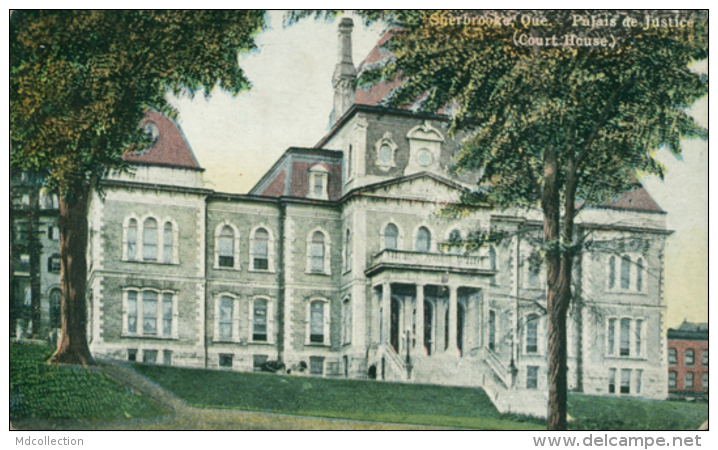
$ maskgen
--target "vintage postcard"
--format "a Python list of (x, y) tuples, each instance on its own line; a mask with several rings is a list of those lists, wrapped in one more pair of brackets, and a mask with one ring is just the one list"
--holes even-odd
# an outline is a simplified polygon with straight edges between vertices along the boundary
[[(17, 430), (369, 430), (467, 429), (484, 430), (696, 430), (708, 421), (708, 296), (707, 11), (521, 11), (19, 11), (10, 17), (10, 199), (10, 427)], [(17, 445), (96, 445), (94, 434), (16, 433)], [(710, 436), (693, 433), (681, 445), (703, 445)]]

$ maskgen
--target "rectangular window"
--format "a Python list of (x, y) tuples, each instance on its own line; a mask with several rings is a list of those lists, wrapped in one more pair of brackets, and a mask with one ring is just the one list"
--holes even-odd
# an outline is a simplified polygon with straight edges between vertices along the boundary
[(526, 352), (530, 354), (534, 354), (538, 352), (538, 317), (534, 315), (530, 315), (528, 319), (526, 327), (527, 332), (526, 339)]
[(642, 320), (636, 320), (635, 323), (635, 356), (640, 356), (642, 351)]
[(708, 367), (708, 350), (703, 350), (702, 355), (702, 366), (707, 367)]
[(264, 342), (267, 341), (267, 300), (254, 300), (253, 317), (253, 341), (260, 341)]
[(314, 197), (319, 198), (323, 196), (323, 178), (320, 176), (315, 175), (314, 180)]
[(143, 260), (155, 261), (157, 260), (158, 244), (157, 222), (153, 219), (149, 219), (144, 222), (143, 237)]
[(219, 366), (222, 367), (227, 368), (231, 368), (233, 365), (233, 355), (231, 354), (220, 354), (219, 357)]
[(173, 302), (173, 294), (167, 293), (162, 294), (162, 335), (166, 337), (172, 336), (173, 311), (174, 307)]
[(263, 366), (264, 366), (268, 359), (268, 355), (253, 355), (253, 370), (256, 372), (260, 372), (263, 370)]
[(158, 351), (156, 350), (144, 350), (143, 353), (143, 363), (145, 363), (156, 364), (157, 362)]
[(526, 389), (537, 389), (538, 385), (538, 366), (527, 366), (527, 376)]
[(133, 291), (127, 291), (127, 329), (128, 333), (132, 334), (136, 334), (137, 332), (138, 310), (137, 305), (137, 292)]
[(324, 302), (313, 302), (310, 306), (310, 342), (315, 343), (324, 343)]
[(260, 229), (256, 231), (253, 244), (253, 268), (256, 270), (268, 270), (268, 255), (269, 235), (267, 231), (263, 229)]
[(488, 346), (489, 344), (489, 349), (495, 351), (496, 349), (496, 318), (495, 311), (491, 310), (489, 312), (489, 339)]
[(317, 376), (323, 376), (324, 361), (324, 357), (310, 357), (310, 374)]
[(132, 260), (136, 259), (137, 255), (137, 222), (133, 219), (131, 219), (128, 226), (127, 231), (127, 259)]
[(626, 290), (630, 289), (630, 283), (631, 261), (629, 257), (625, 256), (621, 258), (620, 279), (620, 285), (621, 289)]
[(707, 391), (708, 391), (709, 382), (709, 378), (708, 373), (703, 373), (702, 376), (702, 390)]
[(51, 273), (60, 273), (61, 268), (60, 257), (58, 256), (53, 256), (49, 258), (48, 263), (48, 271)]
[(310, 252), (311, 270), (317, 272), (324, 272), (324, 248), (323, 244), (314, 243), (310, 245)]
[(609, 372), (609, 377), (608, 392), (612, 394), (616, 392), (615, 388), (616, 382), (616, 369), (610, 369)]
[(635, 391), (636, 394), (640, 394), (642, 389), (642, 378), (643, 370), (636, 370)]
[(609, 356), (615, 354), (615, 339), (616, 323), (616, 319), (609, 319), (608, 324), (608, 333), (607, 352)]
[(631, 369), (622, 369), (621, 372), (621, 394), (630, 394), (631, 376)]
[(677, 385), (677, 373), (672, 371), (670, 373), (669, 371), (669, 376), (668, 385), (669, 389), (675, 389)]
[(173, 352), (169, 350), (164, 350), (163, 353), (163, 365), (172, 365), (172, 354)]
[(137, 349), (128, 349), (127, 352), (127, 357), (128, 361), (132, 362), (136, 362), (137, 360)]
[(157, 319), (158, 314), (157, 293), (152, 291), (146, 291), (142, 293), (142, 305), (143, 327), (143, 333), (155, 335), (157, 334)]
[(219, 336), (221, 340), (227, 341), (232, 339), (233, 333), (233, 306), (234, 300), (230, 297), (221, 297), (219, 303), (219, 318), (218, 322), (219, 326)]
[(630, 356), (630, 326), (631, 320), (625, 318), (620, 320), (620, 356)]
[(693, 366), (695, 361), (695, 355), (694, 350), (690, 349), (689, 349), (685, 351), (684, 362), (685, 366)]
[(677, 363), (677, 350), (674, 348), (670, 348), (668, 351), (668, 360), (669, 366), (675, 366)]
[(694, 375), (692, 372), (688, 372), (685, 374), (684, 387), (686, 389), (692, 389), (694, 386)]

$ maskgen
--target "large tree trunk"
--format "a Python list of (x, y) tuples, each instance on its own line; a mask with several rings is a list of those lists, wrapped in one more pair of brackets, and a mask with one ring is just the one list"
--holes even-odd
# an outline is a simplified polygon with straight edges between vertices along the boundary
[(62, 332), (56, 351), (49, 362), (85, 365), (92, 365), (93, 361), (87, 344), (86, 333), (86, 253), (88, 234), (88, 224), (87, 213), (90, 194), (90, 186), (75, 190), (74, 195), (60, 195), (59, 205), (60, 209), (58, 220), (60, 235), (60, 248), (61, 270), (60, 274), (62, 294)]
[(560, 195), (558, 175), (558, 156), (555, 148), (546, 148), (544, 155), (544, 183), (542, 195), (542, 207), (544, 218), (544, 241), (546, 252), (547, 285), (546, 292), (548, 323), (548, 360), (549, 378), (548, 430), (565, 430), (567, 425), (566, 419), (567, 409), (566, 348), (565, 312), (562, 312), (561, 304), (565, 301), (564, 296), (565, 291), (563, 287), (566, 280), (561, 269), (561, 255), (559, 243), (560, 223)]

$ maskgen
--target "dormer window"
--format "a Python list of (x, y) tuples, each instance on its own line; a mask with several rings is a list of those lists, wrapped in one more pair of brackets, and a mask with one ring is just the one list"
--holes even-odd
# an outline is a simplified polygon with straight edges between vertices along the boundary
[(329, 172), (323, 164), (318, 164), (309, 169), (309, 181), (308, 198), (328, 200), (328, 180)]
[(377, 158), (376, 161), (376, 166), (382, 170), (388, 170), (396, 166), (395, 161), (395, 154), (397, 146), (393, 141), (390, 132), (386, 132), (382, 138), (376, 142), (375, 146)]

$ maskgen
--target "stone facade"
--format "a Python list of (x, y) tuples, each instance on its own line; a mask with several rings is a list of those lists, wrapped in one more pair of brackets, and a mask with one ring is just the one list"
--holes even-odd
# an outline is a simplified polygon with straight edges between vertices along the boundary
[[(90, 265), (91, 349), (93, 353), (154, 363), (242, 371), (257, 370), (267, 361), (281, 360), (292, 374), (483, 387), (501, 410), (545, 415), (547, 384), (545, 277), (540, 265), (532, 263), (542, 227), (541, 211), (484, 209), (462, 218), (446, 218), (439, 212), (475, 186), (478, 175), (459, 177), (449, 170), (462, 138), (447, 138), (449, 117), (356, 104), (348, 108), (314, 149), (290, 148), (248, 195), (226, 194), (201, 188), (201, 168), (172, 163), (172, 153), (163, 147), (164, 160), (154, 161), (151, 149), (134, 177), (114, 176), (105, 181), (106, 199), (92, 199)], [(577, 220), (577, 234), (590, 236), (590, 245), (577, 259), (574, 272), (575, 300), (569, 315), (569, 388), (580, 393), (666, 398), (666, 345), (663, 338), (663, 255), (666, 236), (665, 214), (643, 189), (639, 189), (607, 205), (585, 208)], [(499, 242), (472, 252), (445, 243), (467, 238), (475, 230), (499, 232), (505, 237)]]

